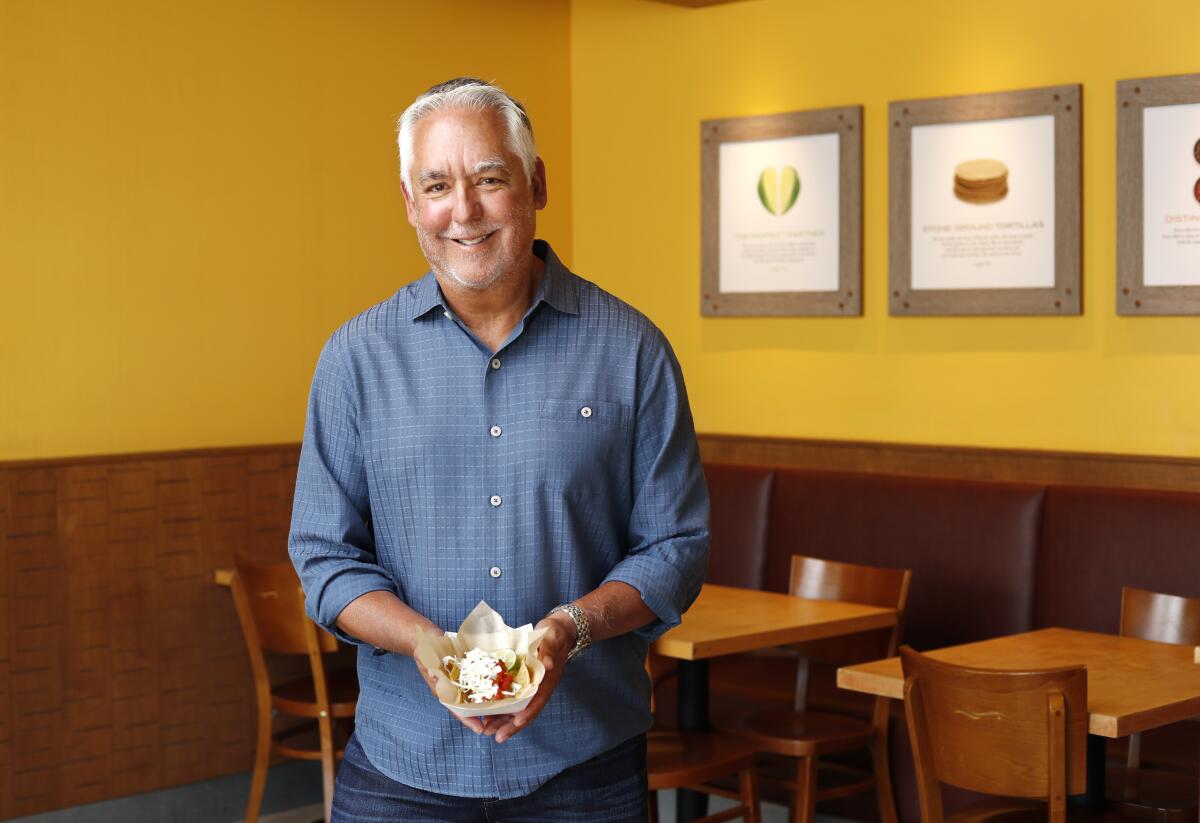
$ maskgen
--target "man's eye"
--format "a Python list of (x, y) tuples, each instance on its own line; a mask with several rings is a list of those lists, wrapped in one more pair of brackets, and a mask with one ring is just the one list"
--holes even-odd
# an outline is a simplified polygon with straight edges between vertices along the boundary
[(497, 178), (491, 177), (485, 177), (479, 181), (481, 185), (500, 185), (503, 181)]
[(425, 191), (428, 193), (438, 193), (446, 190), (447, 186), (443, 183), (436, 183), (426, 187)]

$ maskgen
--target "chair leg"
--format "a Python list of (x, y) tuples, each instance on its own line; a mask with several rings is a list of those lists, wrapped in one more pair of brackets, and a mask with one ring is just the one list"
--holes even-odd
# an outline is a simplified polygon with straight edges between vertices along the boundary
[(890, 763), (886, 736), (879, 736), (872, 747), (875, 785), (882, 823), (898, 823), (898, 818), (890, 771)]
[(791, 805), (791, 823), (812, 823), (815, 811), (815, 799), (817, 788), (817, 761), (815, 757), (804, 757), (797, 760), (796, 771), (796, 783), (799, 788), (793, 794)]
[(744, 819), (746, 823), (761, 823), (761, 813), (757, 782), (757, 772), (753, 766), (742, 771), (739, 776), (740, 780), (740, 794), (742, 803), (746, 806), (748, 811)]
[(331, 720), (327, 715), (318, 719), (318, 724), (320, 743), (324, 805), (324, 817), (325, 823), (329, 823), (331, 815), (331, 809), (334, 787), (335, 766), (334, 747)]
[(658, 823), (659, 818), (658, 813), (658, 792), (651, 789), (648, 793), (648, 819), (649, 823)]
[(260, 811), (267, 775), (271, 750), (271, 717), (269, 709), (265, 710), (260, 705), (258, 713), (257, 736), (255, 758), (249, 797), (245, 817), (245, 823), (257, 823)]

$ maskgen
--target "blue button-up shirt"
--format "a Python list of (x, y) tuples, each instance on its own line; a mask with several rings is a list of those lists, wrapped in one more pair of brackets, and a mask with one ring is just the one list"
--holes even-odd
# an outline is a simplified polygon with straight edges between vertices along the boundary
[(676, 623), (699, 592), (707, 565), (708, 503), (690, 412), (678, 363), (662, 333), (639, 312), (567, 270), (541, 240), (534, 249), (547, 265), (532, 308), (494, 354), (454, 316), (431, 272), (336, 330), (321, 354), (314, 376), (297, 481), (289, 545), (315, 621), (351, 642), (334, 624), (346, 604), (371, 590), (388, 590), (445, 630), (454, 630), (480, 600), (485, 600), (513, 626), (538, 621), (556, 604), (574, 600), (610, 580), (634, 586), (658, 620), (639, 631), (597, 643), (569, 665), (550, 701), (534, 723), (503, 745), (469, 731), (436, 702), (408, 656), (376, 653), (361, 643), (357, 662), (361, 689), (355, 731), (374, 766), (398, 782), (447, 795), (508, 798), (526, 795), (555, 775), (649, 728), (651, 717), (644, 661), (649, 641)]

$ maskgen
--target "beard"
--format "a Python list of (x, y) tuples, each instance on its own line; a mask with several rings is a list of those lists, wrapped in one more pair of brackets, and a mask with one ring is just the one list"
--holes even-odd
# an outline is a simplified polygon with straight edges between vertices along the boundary
[[(435, 274), (445, 278), (462, 288), (477, 291), (486, 290), (527, 269), (532, 246), (528, 244), (518, 248), (513, 239), (533, 234), (526, 229), (532, 221), (530, 216), (516, 212), (508, 221), (492, 225), (480, 223), (454, 225), (433, 235), (418, 223), (416, 231), (420, 248)], [(483, 242), (499, 244), (485, 257), (477, 261), (454, 261), (456, 246), (452, 238), (479, 237), (490, 233), (494, 236)], [(463, 254), (469, 254), (469, 247), (464, 247)]]

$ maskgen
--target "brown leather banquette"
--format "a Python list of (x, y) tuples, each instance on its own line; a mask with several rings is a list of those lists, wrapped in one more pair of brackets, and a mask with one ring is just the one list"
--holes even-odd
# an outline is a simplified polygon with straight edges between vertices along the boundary
[[(909, 568), (913, 574), (902, 641), (921, 651), (1054, 625), (1116, 634), (1122, 584), (1191, 597), (1200, 597), (1200, 494), (970, 481), (710, 464), (704, 465), (711, 497), (713, 542), (708, 581), (783, 592), (793, 552), (872, 565)], [(714, 661), (711, 670), (713, 712), (736, 708), (748, 702), (791, 701), (794, 666), (786, 656)], [(1142, 762), (1196, 772), (1200, 726), (1189, 723), (1145, 734)], [(918, 821), (915, 781), (903, 713), (894, 711), (890, 747), (898, 807), (902, 821)], [(810, 674), (810, 702), (853, 707), (857, 698), (834, 687), (832, 667)], [(843, 816), (873, 819), (873, 800), (868, 795), (824, 810)], [(852, 639), (844, 644), (852, 655)]]

